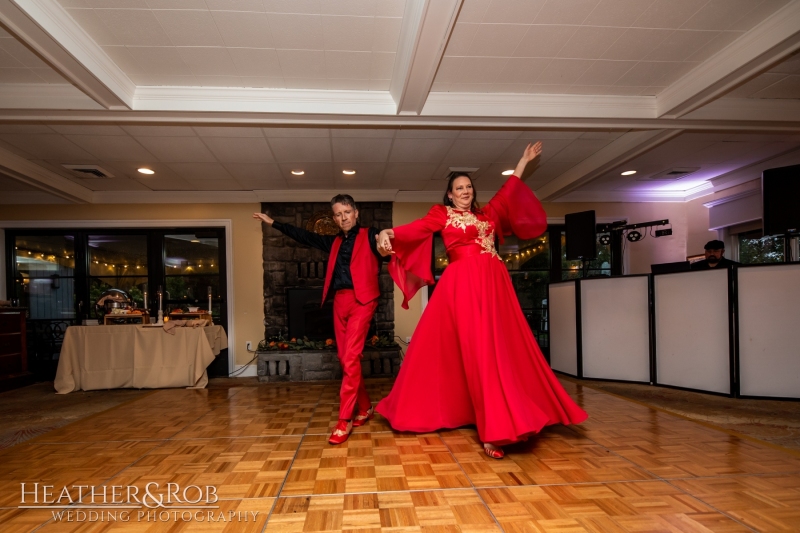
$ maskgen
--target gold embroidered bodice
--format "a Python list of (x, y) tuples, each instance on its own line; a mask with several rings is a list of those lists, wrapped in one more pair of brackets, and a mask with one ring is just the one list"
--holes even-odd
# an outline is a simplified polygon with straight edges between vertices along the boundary
[[(481, 254), (486, 253), (490, 254), (500, 260), (500, 258), (494, 246), (494, 236), (495, 234), (493, 224), (488, 220), (483, 220), (473, 213), (466, 211), (460, 211), (447, 206), (447, 219), (443, 233), (443, 237), (448, 250), (456, 246), (461, 246), (474, 243), (481, 247)], [(451, 241), (446, 234), (448, 227), (462, 230), (464, 236), (463, 237), (455, 236)], [(469, 239), (464, 243), (464, 237)]]

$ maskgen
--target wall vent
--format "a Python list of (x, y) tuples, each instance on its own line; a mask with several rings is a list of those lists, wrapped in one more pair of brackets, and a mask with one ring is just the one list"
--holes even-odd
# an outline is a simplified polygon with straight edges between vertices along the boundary
[(70, 165), (64, 164), (63, 167), (69, 170), (81, 178), (86, 179), (97, 179), (114, 178), (115, 176), (101, 167), (96, 165)]
[(676, 167), (648, 176), (644, 176), (638, 179), (638, 181), (672, 181), (681, 179), (699, 170), (702, 167)]

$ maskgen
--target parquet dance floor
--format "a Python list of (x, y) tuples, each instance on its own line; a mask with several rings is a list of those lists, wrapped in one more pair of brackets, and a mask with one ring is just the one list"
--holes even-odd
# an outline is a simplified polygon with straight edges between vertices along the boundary
[[(326, 439), (337, 415), (338, 383), (237, 385), (200, 390), (160, 390), (0, 452), (0, 531), (215, 531), (320, 532), (324, 531), (393, 532), (521, 531), (540, 532), (745, 532), (800, 531), (800, 458), (796, 454), (564, 380), (565, 388), (591, 415), (581, 426), (548, 428), (532, 441), (507, 448), (507, 457), (499, 461), (486, 457), (473, 429), (465, 428), (418, 435), (392, 432), (380, 416), (358, 429), (343, 446), (329, 446)], [(392, 382), (372, 379), (367, 385), (374, 402), (388, 393)], [(142, 497), (149, 483), (164, 507)], [(171, 482), (177, 501), (166, 502), (164, 490)], [(201, 492), (212, 486), (217, 497), (200, 499)], [(130, 486), (139, 490), (137, 498), (125, 498)], [(82, 503), (77, 503), (76, 486), (84, 487)], [(96, 497), (94, 508), (85, 495), (92, 489)], [(28, 492), (22, 503), (22, 482)], [(122, 510), (121, 502), (136, 504)]]

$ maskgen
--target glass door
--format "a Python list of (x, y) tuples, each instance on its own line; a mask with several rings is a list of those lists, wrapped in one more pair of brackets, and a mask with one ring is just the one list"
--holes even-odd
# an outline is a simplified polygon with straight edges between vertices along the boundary
[[(101, 317), (95, 305), (106, 290), (116, 289), (125, 291), (137, 307), (150, 309), (150, 317), (157, 317), (158, 306), (157, 289), (164, 288), (164, 313), (177, 308), (185, 311), (191, 306), (207, 311), (210, 305), (213, 322), (228, 331), (224, 228), (110, 229), (94, 230), (6, 230), (7, 284), (9, 298), (30, 309), (28, 324), (29, 366), (41, 380), (53, 379), (64, 332), (69, 325), (83, 324), (84, 319), (96, 323)], [(228, 376), (227, 349), (208, 368), (209, 376)]]
[(91, 233), (86, 236), (88, 268), (88, 297), (89, 307), (88, 318), (100, 320), (102, 313), (98, 312), (95, 304), (108, 289), (118, 289), (127, 293), (137, 308), (144, 308), (144, 294), (148, 288), (148, 235), (144, 233), (134, 233), (105, 232), (101, 233)]

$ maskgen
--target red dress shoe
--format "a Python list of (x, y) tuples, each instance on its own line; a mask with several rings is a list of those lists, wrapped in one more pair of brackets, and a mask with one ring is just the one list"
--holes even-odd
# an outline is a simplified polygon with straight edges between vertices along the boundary
[(504, 457), (504, 453), (502, 449), (498, 447), (492, 446), (491, 448), (484, 445), (484, 451), (486, 455), (492, 458), (497, 459), (501, 459)]
[(353, 427), (359, 427), (364, 425), (370, 420), (374, 417), (374, 408), (372, 407), (366, 411), (359, 411), (355, 417), (352, 423)]
[(337, 445), (345, 442), (348, 438), (353, 426), (352, 422), (346, 420), (340, 419), (334, 428), (329, 439), (329, 443), (333, 445)]

